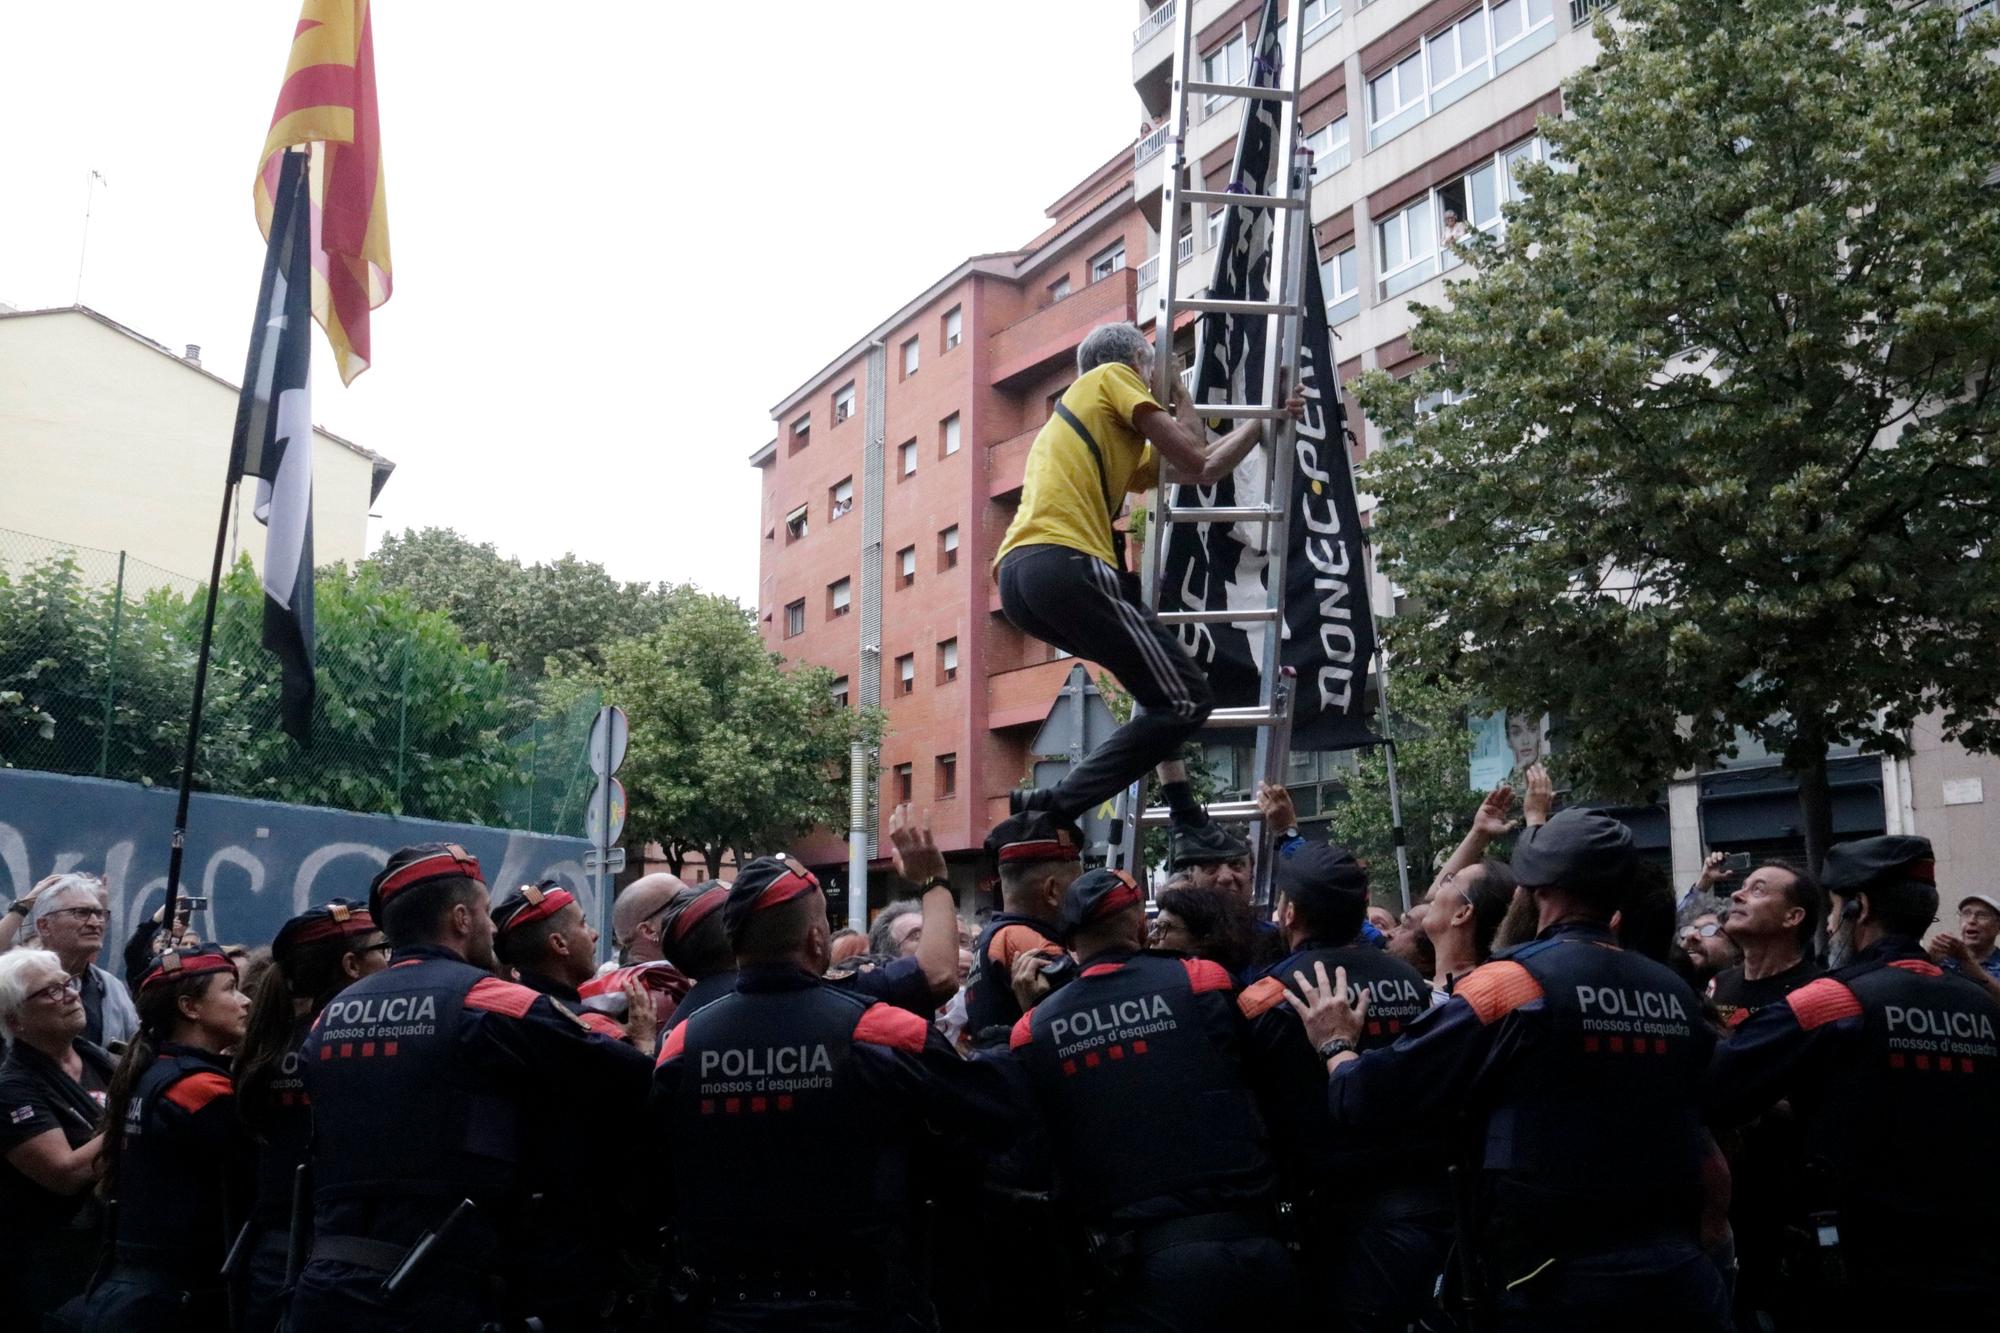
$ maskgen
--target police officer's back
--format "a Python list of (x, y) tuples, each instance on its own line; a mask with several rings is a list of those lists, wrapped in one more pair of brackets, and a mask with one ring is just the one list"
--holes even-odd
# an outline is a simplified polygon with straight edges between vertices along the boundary
[(298, 1333), (320, 1330), (476, 1328), (483, 1320), (536, 1313), (509, 1309), (499, 1281), (532, 1252), (531, 1231), (555, 1220), (534, 1216), (535, 1182), (524, 1168), (523, 1137), (584, 1124), (592, 1134), (620, 1135), (637, 1123), (646, 1093), (646, 1061), (630, 1048), (590, 1031), (535, 991), (494, 977), (488, 895), (476, 861), (454, 844), (428, 844), (396, 852), (371, 886), (370, 909), (394, 949), (390, 967), (348, 988), (324, 1009), (303, 1049), (307, 1088), (314, 1112), (314, 1242), (294, 1297), (292, 1327)]
[(1296, 975), (1345, 973), (1352, 1003), (1368, 995), (1367, 1018), (1355, 1048), (1364, 1051), (1388, 1045), (1431, 1007), (1432, 989), (1413, 966), (1359, 940), (1369, 899), (1367, 870), (1344, 848), (1308, 842), (1279, 863), (1277, 917), (1290, 952), (1244, 989), (1238, 1004), (1249, 1023), (1253, 1073), (1273, 1086), (1263, 1095), (1288, 1164), (1287, 1192), (1302, 1211), (1308, 1245), (1306, 1269), (1318, 1304), (1335, 1308), (1349, 1330), (1400, 1330), (1430, 1312), (1434, 1284), (1450, 1242), (1451, 1210), (1446, 1181), (1447, 1154), (1439, 1135), (1406, 1134), (1389, 1143), (1332, 1133), (1326, 1123), (1326, 1071), (1287, 995)]
[[(1713, 1043), (1692, 990), (1666, 967), (1619, 948), (1607, 924), (1631, 875), (1631, 834), (1608, 817), (1574, 808), (1521, 835), (1511, 864), (1533, 897), (1541, 927), (1537, 940), (1466, 975), (1449, 1001), (1421, 1017), (1391, 1045), (1364, 1053), (1332, 1048), (1329, 1105), (1337, 1130), (1382, 1138), (1457, 1129), (1474, 1297), (1497, 1328), (1547, 1330), (1694, 1330), (1727, 1327), (1720, 1275), (1699, 1245), (1704, 1175), (1717, 1158), (1700, 1121), (1699, 1087)], [(1317, 1041), (1357, 1042), (1365, 1027), (1343, 998), (1313, 988), (1308, 1026)]]
[(1046, 1121), (1063, 1198), (1095, 1235), (1105, 1283), (1097, 1327), (1199, 1329), (1254, 1325), (1291, 1314), (1297, 1294), (1292, 1261), (1274, 1233), (1275, 1172), (1266, 1129), (1243, 1066), (1244, 1026), (1227, 972), (1212, 962), (1143, 951), (1143, 896), (1121, 872), (1090, 871), (1066, 890), (1063, 921), (1080, 966), (1078, 977), (1018, 1021), (1009, 1040), (1013, 1055), (1024, 1067)]
[(1935, 917), (1938, 899), (1931, 846), (1921, 837), (1885, 836), (1836, 845), (1827, 854), (1821, 880), (1835, 902), (1832, 925), (1852, 940), (1854, 960), (1751, 1015), (1715, 1054), (1711, 1102), (1720, 1120), (1734, 1123), (1789, 1097), (1807, 1166), (1790, 1209), (1795, 1241), (1787, 1260), (1788, 1287), (1815, 1327), (1849, 1327), (1913, 1308), (1938, 1325), (1991, 1318), (2000, 1288), (1993, 1255), (2000, 1250), (2000, 1160), (1990, 1150), (1955, 1155), (1945, 1180), (1923, 1170), (1933, 1147), (1989, 1143), (2000, 1116), (2000, 1009), (1981, 987), (1933, 966), (1918, 942)]
[(1062, 894), (1081, 871), (1082, 835), (1073, 823), (1047, 812), (1029, 811), (1012, 816), (993, 828), (984, 845), (997, 860), (1002, 910), (992, 916), (973, 946), (973, 966), (966, 983), (967, 1036), (978, 1049), (1001, 1049), (1022, 1012), (1013, 988), (1013, 968), (1023, 955), (1036, 955), (1051, 989), (1066, 983), (1075, 974), (1070, 958), (1062, 946), (1060, 921)]
[(962, 1062), (924, 1018), (824, 982), (830, 936), (823, 895), (815, 878), (794, 862), (761, 857), (741, 869), (721, 910), (738, 965), (734, 989), (672, 1028), (663, 1044), (653, 1092), (653, 1115), (668, 1174), (681, 1262), (694, 1276), (690, 1297), (704, 1328), (923, 1327), (929, 1319), (917, 1173), (927, 1125), (990, 1137), (1003, 1133), (1012, 1115), (994, 1071)]

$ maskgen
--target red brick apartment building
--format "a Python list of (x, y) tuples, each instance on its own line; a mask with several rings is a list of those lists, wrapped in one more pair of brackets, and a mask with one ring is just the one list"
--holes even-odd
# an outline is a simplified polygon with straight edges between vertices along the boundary
[[(1025, 458), (1054, 400), (1074, 379), (1074, 350), (1092, 327), (1135, 316), (1135, 266), (1148, 252), (1147, 226), (1133, 199), (1133, 154), (1126, 148), (1050, 206), (1050, 227), (1018, 251), (969, 257), (864, 335), (772, 408), (777, 437), (751, 456), (762, 475), (758, 617), (767, 644), (790, 659), (825, 666), (842, 678), (836, 687), (854, 707), (879, 699), (890, 724), (880, 753), (879, 814), (906, 799), (930, 808), (936, 834), (966, 889), (984, 836), (1006, 813), (1006, 794), (1032, 770), (1028, 748), (1072, 663), (1014, 629), (1002, 616), (989, 564), (1018, 504)], [(793, 849), (802, 860), (845, 881), (846, 829), (820, 832)], [(873, 898), (879, 903), (888, 892), (877, 856)], [(879, 634), (872, 632), (869, 598), (879, 597)]]

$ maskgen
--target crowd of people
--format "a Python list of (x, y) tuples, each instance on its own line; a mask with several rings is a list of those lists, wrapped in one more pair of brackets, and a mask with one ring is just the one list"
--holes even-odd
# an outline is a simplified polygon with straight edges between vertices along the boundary
[(724, 884), (645, 876), (614, 904), (615, 964), (603, 964), (581, 904), (554, 881), (490, 893), (476, 860), (451, 844), (402, 849), (367, 886), (290, 919), (266, 949), (221, 947), (153, 917), (132, 931), (124, 980), (99, 965), (109, 906), (89, 875), (52, 875), (10, 909), (0, 964), (0, 1221), (12, 1259), (0, 1327), (105, 1330), (992, 1328), (1026, 1318), (1098, 1328), (1223, 1329), (1294, 1319), (1330, 1329), (1816, 1329), (1870, 1326), (1915, 1298), (1944, 1327), (1996, 1309), (1994, 1155), (1979, 1147), (1949, 1183), (1918, 1174), (1918, 1144), (1980, 1144), (2000, 1119), (2000, 900), (1978, 892), (1957, 903), (1957, 929), (1921, 943), (1939, 909), (1929, 845), (1887, 836), (1836, 845), (1817, 878), (1799, 863), (1709, 864), (1683, 896), (1640, 863), (1623, 824), (1583, 808), (1557, 812), (1545, 774), (1530, 769), (1517, 820), (1511, 788), (1490, 794), (1418, 903), (1399, 916), (1377, 905), (1366, 864), (1299, 831), (1283, 788), (1260, 789), (1275, 893), (1259, 907), (1253, 847), (1205, 813), (1173, 770), (1171, 876), (1152, 893), (1123, 872), (1085, 868), (1079, 829), (1059, 813), (1029, 808), (992, 831), (998, 908), (966, 922), (926, 820), (904, 807), (890, 821), (895, 867), (917, 892), (880, 910), (867, 934), (833, 930), (819, 882), (796, 861), (759, 857)]

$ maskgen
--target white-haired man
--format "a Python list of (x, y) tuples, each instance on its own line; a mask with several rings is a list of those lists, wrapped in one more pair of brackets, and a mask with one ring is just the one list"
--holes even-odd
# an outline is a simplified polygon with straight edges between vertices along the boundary
[[(1125, 493), (1144, 491), (1164, 481), (1208, 485), (1230, 474), (1262, 436), (1258, 423), (1248, 423), (1211, 442), (1200, 414), (1176, 384), (1170, 413), (1150, 393), (1155, 350), (1134, 324), (1114, 322), (1094, 329), (1077, 349), (1078, 378), (1062, 395), (1026, 458), (1020, 506), (995, 556), (1003, 612), (1016, 627), (1078, 658), (1104, 665), (1134, 699), (1132, 718), (1052, 788), (1016, 794), (1016, 808), (1044, 809), (1073, 820), (1169, 758), (1198, 730), (1213, 706), (1213, 694), (1200, 668), (1126, 584), (1123, 537), (1113, 527)], [(1295, 416), (1303, 412), (1304, 399), (1294, 391), (1287, 404)]]
[(30, 919), (42, 946), (59, 956), (66, 972), (81, 983), (81, 997), (87, 1017), (84, 1038), (95, 1045), (108, 1047), (128, 1041), (139, 1029), (138, 1012), (124, 983), (95, 963), (104, 943), (110, 919), (102, 881), (88, 874), (68, 873), (46, 877), (9, 909), (7, 925), (13, 927), (0, 942), (0, 948), (9, 945), (22, 917)]

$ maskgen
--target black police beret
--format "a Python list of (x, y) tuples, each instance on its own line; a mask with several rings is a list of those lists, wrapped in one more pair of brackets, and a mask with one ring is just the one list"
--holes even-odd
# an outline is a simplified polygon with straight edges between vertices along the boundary
[(1369, 878), (1367, 870), (1348, 849), (1327, 843), (1305, 842), (1297, 846), (1277, 863), (1276, 876), (1278, 891), (1296, 903), (1305, 902), (1309, 908), (1323, 904), (1330, 908), (1341, 900), (1361, 902), (1364, 912), (1368, 896)]
[(1526, 887), (1606, 887), (1631, 871), (1633, 838), (1627, 825), (1604, 814), (1579, 807), (1568, 807), (1540, 826), (1525, 829), (1519, 836), (1509, 864), (1519, 882)]
[(733, 945), (739, 942), (743, 931), (756, 914), (820, 889), (817, 879), (801, 864), (790, 858), (758, 857), (741, 868), (721, 907), (725, 931)]
[(1194, 865), (1215, 864), (1246, 858), (1251, 854), (1248, 843), (1232, 834), (1220, 824), (1212, 821), (1201, 826), (1176, 824), (1171, 831), (1171, 869), (1178, 870)]
[(379, 919), (385, 907), (396, 895), (433, 880), (449, 878), (468, 878), (481, 884), (485, 882), (477, 860), (456, 843), (428, 843), (405, 847), (392, 854), (383, 869), (371, 883), (368, 903), (371, 914)]
[(1080, 861), (1084, 839), (1080, 829), (1073, 821), (1052, 812), (1041, 810), (1028, 810), (1011, 816), (993, 828), (984, 842), (985, 847), (1002, 865), (1052, 861)]
[(535, 885), (524, 885), (506, 895), (490, 912), (497, 934), (503, 935), (553, 917), (564, 908), (575, 904), (576, 898), (556, 880), (545, 880)]
[(1093, 869), (1079, 876), (1066, 888), (1062, 906), (1061, 925), (1066, 936), (1086, 926), (1143, 903), (1145, 896), (1131, 875), (1119, 870)]
[(731, 885), (722, 883), (698, 886), (683, 886), (672, 893), (666, 905), (660, 912), (660, 927), (663, 938), (671, 943), (683, 940), (704, 920), (708, 919), (726, 902)]
[(1935, 885), (1935, 865), (1933, 847), (1926, 837), (1903, 835), (1884, 835), (1835, 844), (1826, 852), (1821, 877), (1822, 886), (1829, 892), (1849, 897), (1868, 889), (1912, 881)]
[(138, 980), (138, 990), (141, 994), (157, 986), (195, 977), (226, 972), (235, 976), (238, 967), (219, 946), (203, 944), (187, 949), (169, 949), (152, 959)]
[(378, 929), (371, 912), (361, 906), (336, 898), (291, 918), (280, 928), (271, 945), (273, 959), (289, 972), (298, 960), (298, 951), (308, 945), (332, 938), (351, 938), (371, 933)]

